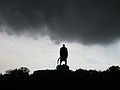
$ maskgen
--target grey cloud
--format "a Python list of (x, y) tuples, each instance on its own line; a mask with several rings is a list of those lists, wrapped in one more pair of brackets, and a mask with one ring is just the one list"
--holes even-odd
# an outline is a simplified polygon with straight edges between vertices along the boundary
[[(0, 0), (0, 24), (5, 24), (9, 27), (12, 28), (13, 32), (18, 33), (22, 33), (27, 32), (24, 30), (26, 30), (32, 33), (37, 32), (32, 35), (33, 37), (34, 35), (43, 32), (49, 35), (52, 40), (59, 41), (66, 41), (73, 42), (75, 41), (86, 44), (96, 44), (94, 43), (103, 44), (108, 44), (113, 42), (120, 38), (120, 33), (120, 6), (120, 1), (118, 0)], [(48, 29), (46, 33), (45, 29), (40, 29), (38, 28), (43, 28), (45, 25)]]

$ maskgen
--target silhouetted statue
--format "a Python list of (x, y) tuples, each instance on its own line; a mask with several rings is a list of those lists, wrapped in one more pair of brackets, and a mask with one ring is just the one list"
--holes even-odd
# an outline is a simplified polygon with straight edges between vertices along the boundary
[(58, 59), (58, 63), (60, 59), (60, 66), (63, 60), (65, 63), (66, 66), (67, 64), (68, 52), (67, 47), (66, 49), (65, 44), (62, 45), (64, 46), (60, 48), (60, 58)]

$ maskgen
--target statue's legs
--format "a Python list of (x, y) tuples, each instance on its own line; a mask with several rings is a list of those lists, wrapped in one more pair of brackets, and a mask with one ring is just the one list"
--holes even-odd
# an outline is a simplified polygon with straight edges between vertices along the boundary
[(64, 61), (66, 66), (67, 64), (67, 58), (61, 58), (60, 61), (60, 66), (62, 63), (62, 61)]
[(61, 59), (60, 62), (60, 66), (62, 62), (62, 61)]
[(65, 65), (67, 65), (67, 60), (65, 60)]

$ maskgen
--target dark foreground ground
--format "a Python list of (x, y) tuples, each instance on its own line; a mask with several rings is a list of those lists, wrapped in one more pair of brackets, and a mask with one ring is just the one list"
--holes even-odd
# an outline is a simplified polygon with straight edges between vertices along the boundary
[(113, 66), (109, 68), (105, 71), (88, 70), (80, 69), (79, 69), (75, 71), (69, 70), (69, 67), (67, 66), (58, 66), (57, 69), (53, 70), (40, 70), (34, 71), (34, 73), (33, 74), (29, 74), (29, 70), (26, 68), (22, 68), (13, 70), (9, 70), (5, 72), (7, 73), (3, 75), (1, 73), (0, 78), (0, 90), (46, 90), (44, 89), (52, 90), (56, 90), (60, 89), (62, 90), (66, 89), (66, 90), (70, 89), (75, 90), (120, 90), (120, 67), (118, 66)]

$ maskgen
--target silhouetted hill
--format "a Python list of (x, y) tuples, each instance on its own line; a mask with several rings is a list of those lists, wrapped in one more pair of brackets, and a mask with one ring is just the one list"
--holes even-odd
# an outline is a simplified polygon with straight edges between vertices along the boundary
[(0, 90), (27, 90), (31, 89), (32, 90), (49, 89), (66, 89), (70, 88), (82, 90), (106, 90), (111, 89), (116, 90), (114, 89), (119, 89), (120, 73), (120, 67), (118, 66), (112, 66), (108, 68), (108, 69), (104, 71), (90, 70), (81, 69), (81, 68), (76, 70), (76, 71), (69, 70), (69, 66), (61, 65), (62, 66), (57, 66), (56, 69), (52, 70), (39, 70), (35, 71), (31, 74), (29, 74), (29, 69), (25, 67), (22, 67), (18, 69), (10, 70), (6, 71), (6, 73), (4, 74), (0, 74)]

